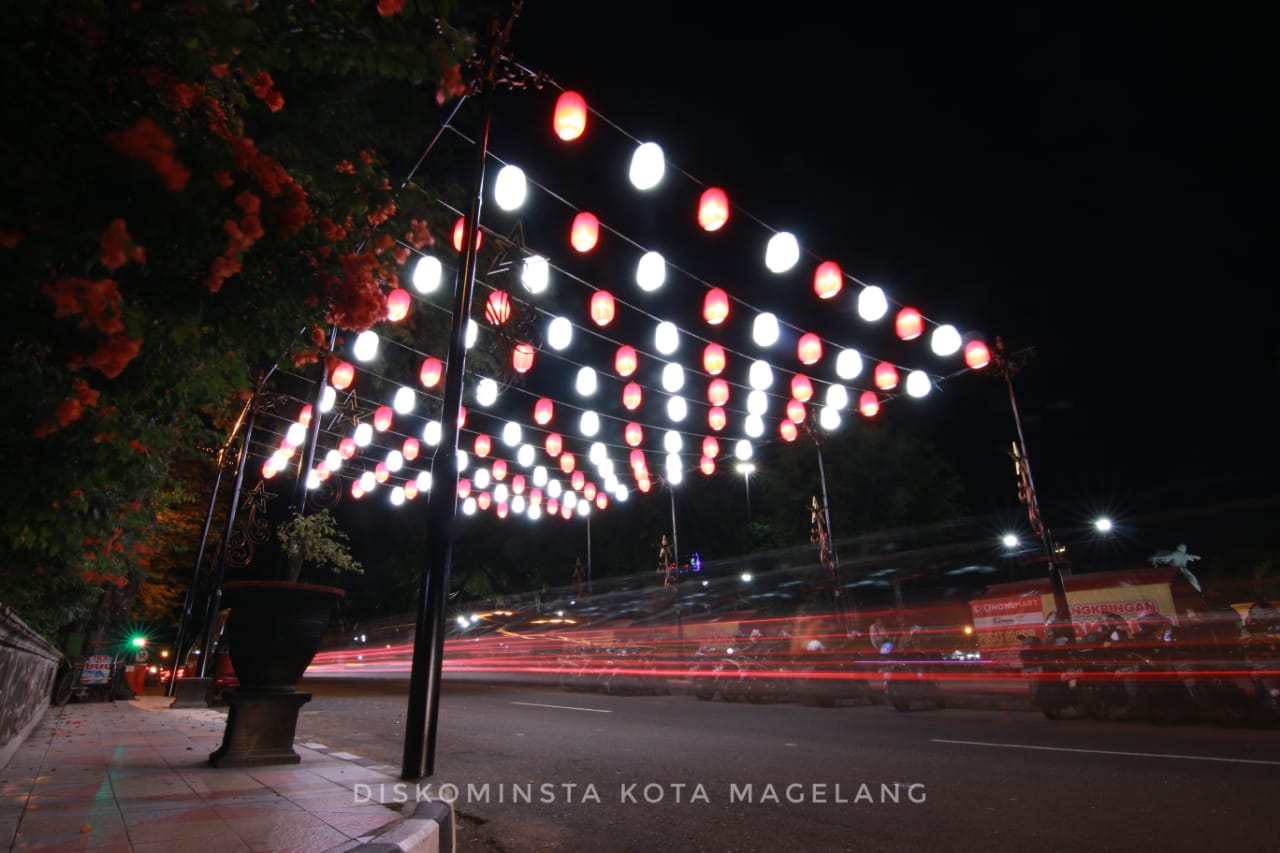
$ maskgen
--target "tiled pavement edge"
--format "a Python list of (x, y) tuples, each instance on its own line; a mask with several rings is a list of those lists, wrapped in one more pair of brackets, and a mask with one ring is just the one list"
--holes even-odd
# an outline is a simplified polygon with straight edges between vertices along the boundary
[(221, 742), (226, 716), (209, 708), (173, 709), (167, 697), (145, 696), (137, 700), (51, 707), (0, 772), (0, 850), (173, 851), (324, 851), (454, 851), (453, 813), (447, 803), (406, 804), (395, 799), (398, 770), (316, 743), (295, 743), (300, 764), (242, 768), (210, 768), (206, 758)]

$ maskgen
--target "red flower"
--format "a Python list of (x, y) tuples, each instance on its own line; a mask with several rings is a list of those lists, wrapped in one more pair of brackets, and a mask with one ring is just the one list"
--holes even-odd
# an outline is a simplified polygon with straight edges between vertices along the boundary
[(404, 0), (379, 0), (377, 7), (378, 12), (383, 18), (400, 14), (404, 8)]
[(145, 262), (145, 249), (135, 245), (127, 230), (126, 224), (123, 219), (117, 218), (112, 221), (101, 237), (101, 261), (110, 270), (118, 269), (130, 260), (140, 263)]
[(174, 156), (175, 144), (171, 136), (151, 119), (143, 118), (127, 129), (106, 134), (107, 143), (125, 157), (146, 162), (162, 179), (167, 189), (174, 192), (182, 191), (191, 173)]

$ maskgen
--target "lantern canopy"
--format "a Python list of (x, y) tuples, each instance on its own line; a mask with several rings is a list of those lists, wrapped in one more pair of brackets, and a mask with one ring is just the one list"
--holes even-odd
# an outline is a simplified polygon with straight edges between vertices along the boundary
[(823, 349), (821, 339), (815, 333), (805, 333), (800, 338), (797, 345), (797, 354), (800, 361), (806, 365), (813, 365), (821, 359)]
[(924, 322), (920, 313), (917, 309), (910, 307), (904, 307), (897, 314), (895, 320), (895, 332), (900, 339), (906, 341), (914, 340), (922, 334)]
[(342, 362), (334, 367), (331, 376), (331, 382), (334, 388), (338, 390), (345, 390), (352, 384), (354, 377), (354, 366), (348, 362)]
[(707, 189), (702, 193), (699, 201), (697, 218), (700, 227), (709, 232), (713, 232), (721, 228), (727, 221), (729, 217), (729, 203), (725, 191), (717, 187), (712, 187)]
[(843, 285), (843, 273), (839, 265), (833, 261), (824, 261), (815, 269), (813, 284), (814, 292), (822, 299), (830, 299), (839, 294)]
[(888, 362), (881, 362), (876, 367), (874, 373), (874, 382), (876, 387), (884, 391), (889, 391), (896, 387), (899, 381), (899, 377), (898, 372), (894, 365)]
[(572, 224), (570, 242), (574, 249), (581, 253), (589, 252), (597, 245), (599, 237), (599, 220), (595, 215), (589, 212), (583, 211), (576, 215)]
[(534, 361), (535, 351), (531, 344), (522, 342), (516, 345), (512, 354), (513, 367), (520, 374), (526, 373), (532, 368)]
[[(986, 367), (990, 362), (990, 352), (985, 342), (979, 339), (974, 339), (965, 344), (963, 354), (965, 364), (971, 369), (978, 370)], [(335, 387), (338, 387), (335, 380)]]
[(703, 359), (703, 364), (704, 368), (709, 375), (716, 376), (720, 374), (724, 369), (726, 365), (726, 356), (725, 351), (722, 346), (714, 343), (710, 343), (704, 348)]
[(562, 141), (572, 141), (578, 139), (585, 131), (587, 120), (587, 108), (584, 98), (578, 93), (574, 91), (564, 91), (559, 96), (556, 103), (553, 118), (553, 127), (556, 134)]
[(442, 362), (438, 359), (433, 357), (428, 357), (423, 360), (420, 370), (419, 378), (423, 386), (429, 388), (435, 387), (439, 382), (443, 374), (444, 366)]
[(597, 290), (590, 300), (590, 312), (592, 319), (597, 325), (602, 327), (607, 326), (615, 317), (615, 300), (611, 293), (605, 290)]
[(400, 288), (395, 288), (387, 295), (387, 319), (392, 322), (397, 322), (404, 319), (407, 315), (411, 306), (411, 297), (407, 290)]
[(722, 324), (729, 314), (730, 307), (727, 292), (720, 288), (712, 288), (707, 293), (704, 300), (703, 316), (707, 323), (714, 326)]
[(634, 373), (637, 367), (638, 359), (637, 351), (631, 345), (623, 345), (618, 348), (615, 358), (615, 368), (619, 376), (626, 377)]
[(495, 290), (487, 297), (484, 313), (486, 321), (495, 326), (503, 325), (511, 317), (511, 304), (509, 295), (503, 290)]

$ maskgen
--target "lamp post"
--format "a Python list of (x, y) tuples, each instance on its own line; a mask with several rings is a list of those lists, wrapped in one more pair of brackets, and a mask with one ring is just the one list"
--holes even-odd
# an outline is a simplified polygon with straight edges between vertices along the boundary
[(677, 644), (676, 657), (677, 661), (683, 659), (684, 636), (679, 582), (680, 570), (675, 497), (674, 485), (668, 478), (657, 476), (657, 482), (669, 493), (671, 513), (671, 528), (672, 534), (669, 556), (664, 537), (664, 546), (660, 551), (660, 558), (664, 560), (669, 559), (674, 566), (673, 573), (669, 583), (674, 595), (674, 606), (677, 630)]
[(1026, 506), (1031, 527), (1042, 543), (1045, 553), (1056, 612), (1060, 620), (1070, 621), (1070, 611), (1061, 570), (1055, 560), (1055, 550), (1049, 530), (1043, 522), (1033, 478), (1021, 420), (1012, 381), (1013, 375), (1023, 366), (1031, 350), (1024, 350), (1011, 354), (1007, 352), (1002, 337), (997, 337), (991, 355), (991, 363), (1004, 380), (1008, 390), (1017, 436), (1011, 454), (1015, 463), (1015, 471), (1019, 477), (1019, 498)]
[[(819, 553), (821, 562), (829, 564), (835, 586), (834, 596), (837, 619), (841, 635), (846, 634), (848, 629), (843, 587), (838, 556), (831, 531), (828, 493), (819, 427), (814, 422), (812, 416), (804, 422), (805, 430), (815, 444), (822, 497), (822, 504), (820, 508), (814, 505), (815, 520), (820, 521)], [(821, 517), (816, 518), (820, 509)]]

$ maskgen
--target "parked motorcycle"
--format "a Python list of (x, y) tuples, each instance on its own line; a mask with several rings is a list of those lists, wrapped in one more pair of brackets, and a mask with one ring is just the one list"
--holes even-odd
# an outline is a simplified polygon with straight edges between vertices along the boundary
[(935, 677), (942, 658), (938, 652), (919, 648), (917, 639), (920, 633), (919, 628), (913, 628), (900, 647), (890, 641), (883, 644), (880, 651), (883, 664), (880, 670), (885, 680), (885, 699), (897, 710), (904, 713), (917, 707), (943, 709), (946, 703), (939, 683)]

